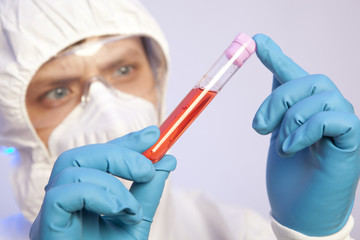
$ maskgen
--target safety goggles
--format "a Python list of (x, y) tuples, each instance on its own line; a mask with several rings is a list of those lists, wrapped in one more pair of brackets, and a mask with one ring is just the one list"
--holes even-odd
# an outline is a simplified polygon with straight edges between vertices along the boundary
[[(150, 100), (148, 95), (156, 85), (146, 81), (142, 78), (137, 78), (139, 74), (137, 71), (145, 69), (144, 65), (148, 64), (144, 50), (139, 52), (139, 49), (144, 47), (142, 38), (136, 37), (114, 36), (97, 39), (91, 39), (87, 42), (75, 45), (61, 52), (54, 57), (52, 61), (56, 61), (59, 64), (67, 67), (59, 69), (61, 71), (53, 72), (54, 78), (64, 82), (68, 79), (72, 79), (76, 78), (84, 83), (77, 92), (81, 93), (81, 102), (85, 105), (88, 99), (89, 88), (94, 81), (100, 81), (110, 88), (112, 88), (137, 96)], [(134, 38), (138, 41), (134, 43)]]
[(141, 37), (108, 36), (106, 37), (88, 39), (77, 43), (62, 51), (42, 66), (32, 80), (29, 86), (27, 94), (27, 107), (29, 111), (30, 118), (35, 119), (32, 115), (31, 110), (37, 115), (41, 114), (44, 116), (38, 121), (32, 121), (35, 128), (40, 127), (48, 127), (56, 125), (77, 105), (81, 102), (84, 107), (89, 100), (89, 91), (92, 83), (96, 81), (100, 81), (112, 91), (116, 90), (145, 99), (155, 104), (158, 104), (158, 91), (159, 85), (155, 77), (157, 73), (153, 70), (146, 51), (144, 41)]

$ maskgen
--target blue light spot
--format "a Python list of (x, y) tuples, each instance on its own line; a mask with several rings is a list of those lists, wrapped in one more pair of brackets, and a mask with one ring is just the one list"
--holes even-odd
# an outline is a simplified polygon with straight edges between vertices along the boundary
[(13, 155), (17, 153), (17, 149), (14, 147), (0, 146), (0, 154), (9, 155)]
[(6, 149), (4, 149), (4, 153), (7, 154), (11, 154), (15, 152), (17, 150), (13, 147), (9, 147)]

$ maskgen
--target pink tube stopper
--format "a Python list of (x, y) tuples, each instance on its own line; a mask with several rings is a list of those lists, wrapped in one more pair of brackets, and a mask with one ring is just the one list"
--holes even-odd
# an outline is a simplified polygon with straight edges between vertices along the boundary
[(241, 47), (244, 47), (245, 49), (235, 61), (234, 64), (240, 67), (241, 67), (246, 60), (256, 51), (256, 44), (254, 40), (249, 36), (243, 33), (239, 33), (233, 41), (231, 45), (226, 49), (225, 54), (228, 59), (231, 59)]

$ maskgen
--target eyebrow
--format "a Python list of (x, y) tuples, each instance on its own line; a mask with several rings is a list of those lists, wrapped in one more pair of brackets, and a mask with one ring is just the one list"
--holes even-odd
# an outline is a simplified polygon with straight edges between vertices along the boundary
[(42, 91), (45, 89), (49, 88), (49, 90), (54, 87), (56, 87), (62, 85), (67, 85), (73, 82), (78, 81), (79, 81), (79, 78), (62, 78), (64, 79), (60, 79), (52, 81), (36, 81), (29, 84), (28, 91), (29, 89), (36, 92)]
[(68, 72), (67, 70), (65, 71), (61, 64), (59, 65), (51, 60), (45, 64), (56, 64), (54, 65), (47, 66), (43, 70), (42, 66), (35, 75), (29, 84), (33, 84), (35, 86), (40, 86), (45, 85), (49, 86), (62, 84), (77, 80), (83, 75), (80, 71), (76, 71), (72, 70)]
[(100, 61), (99, 67), (102, 69), (107, 66), (112, 66), (116, 64), (121, 65), (127, 63), (127, 59), (131, 59), (132, 62), (134, 58), (135, 59), (138, 59), (142, 54), (142, 52), (140, 50), (132, 48), (128, 49), (124, 50), (126, 51), (117, 51), (110, 53), (112, 54), (107, 56), (109, 57), (104, 59), (107, 61)]

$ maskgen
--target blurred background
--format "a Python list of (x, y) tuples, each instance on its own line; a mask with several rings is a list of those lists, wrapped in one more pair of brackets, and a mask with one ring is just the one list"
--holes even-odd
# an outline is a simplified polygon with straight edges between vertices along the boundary
[[(315, 1), (255, 0), (250, 1), (234, 0), (216, 0), (212, 1), (200, 0), (165, 1), (159, 0), (142, 0), (144, 4), (158, 21), (168, 39), (171, 58), (171, 70), (167, 98), (167, 109), (169, 114), (210, 67), (231, 42), (238, 32), (243, 32), (248, 34), (265, 33), (275, 40), (287, 55), (310, 73), (321, 73), (330, 77), (335, 83), (343, 94), (354, 106), (356, 113), (360, 114), (360, 62), (357, 58), (360, 54), (360, 2), (355, 0), (338, 1), (334, 0), (319, 0)], [(172, 148), (172, 154), (178, 158), (178, 166), (172, 177), (173, 184), (180, 189), (199, 190), (221, 202), (255, 210), (265, 218), (269, 217), (270, 208), (266, 194), (265, 173), (269, 136), (260, 136), (251, 127), (253, 117), (261, 103), (270, 94), (272, 75), (254, 55), (223, 89), (188, 130)], [(8, 177), (10, 161), (3, 155), (0, 162), (0, 172), (1, 190), (3, 197), (0, 218), (19, 211), (13, 199)], [(353, 213), (355, 220), (355, 227), (352, 233), (353, 238), (360, 239), (360, 188), (358, 187)]]

